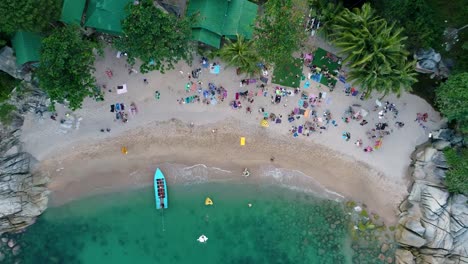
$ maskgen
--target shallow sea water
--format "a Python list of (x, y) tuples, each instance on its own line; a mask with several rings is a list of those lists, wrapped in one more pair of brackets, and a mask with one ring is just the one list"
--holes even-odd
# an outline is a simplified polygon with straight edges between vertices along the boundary
[[(162, 213), (155, 209), (154, 194), (152, 186), (135, 191), (115, 193), (91, 197), (73, 202), (59, 207), (49, 208), (39, 220), (24, 233), (17, 235), (17, 239), (22, 247), (21, 253), (18, 257), (22, 263), (184, 263), (314, 263), (327, 264), (352, 263), (352, 254), (349, 231), (349, 221), (342, 203), (317, 198), (309, 194), (288, 189), (277, 185), (226, 183), (203, 183), (186, 185), (169, 185), (169, 208)], [(207, 244), (198, 243), (197, 238), (204, 233), (208, 238)], [(209, 196), (213, 200), (214, 206), (204, 206), (204, 199)]]

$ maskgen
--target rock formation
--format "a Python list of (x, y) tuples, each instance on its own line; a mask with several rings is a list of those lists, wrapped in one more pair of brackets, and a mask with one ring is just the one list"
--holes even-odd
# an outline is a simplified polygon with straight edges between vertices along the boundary
[(31, 169), (34, 159), (30, 154), (23, 152), (19, 139), (23, 122), (22, 114), (26, 112), (31, 111), (39, 115), (47, 108), (43, 94), (29, 84), (25, 84), (22, 91), (27, 93), (17, 94), (13, 93), (12, 97), (8, 103), (15, 105), (18, 109), (13, 114), (11, 123), (7, 125), (0, 123), (0, 229), (0, 233), (18, 231), (34, 223), (36, 217), (42, 213), (47, 207), (48, 197), (49, 192), (46, 186), (48, 178), (36, 173), (31, 173)]
[(447, 78), (449, 74), (449, 70), (442, 60), (440, 53), (436, 53), (434, 49), (427, 50), (420, 50), (414, 54), (414, 58), (417, 60), (416, 69), (417, 72), (432, 74), (431, 78), (436, 76), (442, 78)]
[(400, 206), (400, 216), (399, 225), (396, 231), (395, 237), (400, 246), (396, 253), (396, 262), (403, 264), (420, 264), (424, 263), (447, 264), (453, 264), (468, 263), (468, 200), (466, 196), (449, 194), (444, 185), (445, 170), (449, 169), (442, 150), (447, 147), (462, 144), (462, 139), (454, 135), (452, 131), (447, 129), (442, 129), (433, 133), (433, 142), (425, 144), (417, 148), (412, 157), (413, 163), (409, 171), (413, 181), (410, 194)]

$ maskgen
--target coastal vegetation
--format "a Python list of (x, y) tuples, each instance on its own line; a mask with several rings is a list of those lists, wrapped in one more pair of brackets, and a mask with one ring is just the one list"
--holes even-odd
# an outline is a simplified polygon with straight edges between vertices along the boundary
[(398, 26), (405, 29), (404, 33), (408, 38), (406, 42), (408, 50), (413, 51), (413, 52), (421, 48), (439, 48), (441, 45), (441, 40), (443, 28), (441, 23), (439, 23), (434, 18), (436, 11), (429, 6), (426, 0), (415, 0), (411, 1), (403, 0), (394, 0), (392, 1), (379, 1), (375, 4), (377, 12), (388, 21), (396, 21)]
[(1, 103), (8, 99), (9, 96), (11, 92), (14, 88), (14, 87), (20, 82), (9, 75), (5, 73), (0, 71), (0, 103)]
[(138, 57), (142, 62), (140, 69), (142, 73), (154, 70), (160, 71), (163, 73), (167, 70), (173, 69), (175, 64), (179, 61), (183, 60), (190, 64), (192, 60), (191, 31), (191, 25), (193, 17), (178, 18), (172, 14), (166, 13), (155, 6), (151, 0), (142, 0), (138, 5), (130, 4), (127, 6), (129, 14), (122, 23), (122, 27), (124, 32), (124, 36), (116, 39), (115, 43), (115, 47), (119, 50), (125, 51), (128, 55), (128, 62), (133, 65)]
[(405, 47), (404, 43), (407, 37), (403, 35), (403, 29), (395, 26), (395, 24), (388, 24), (385, 19), (378, 16), (369, 4), (364, 4), (361, 9), (345, 9), (337, 18), (333, 26), (333, 31), (332, 35), (334, 44), (341, 49), (341, 53), (346, 56), (344, 63), (348, 62), (349, 68), (348, 79), (360, 85), (368, 94), (375, 90), (384, 94), (394, 93), (398, 95), (405, 90), (410, 90), (412, 85), (416, 82), (416, 74), (414, 70), (415, 63), (407, 60), (409, 54)]
[(19, 81), (17, 80), (5, 73), (0, 71), (0, 123), (5, 124), (3, 125), (10, 123), (11, 119), (11, 114), (16, 108), (16, 107), (10, 104), (6, 103), (6, 102), (10, 96), (11, 91), (15, 88), (16, 85), (18, 85)]
[(47, 93), (51, 100), (51, 106), (53, 110), (55, 103), (63, 103), (68, 102), (69, 109), (74, 110), (81, 108), (84, 98), (95, 96), (95, 91), (96, 81), (93, 75), (94, 70), (93, 65), (95, 57), (92, 49), (99, 48), (98, 44), (84, 37), (81, 32), (79, 27), (74, 25), (64, 27), (56, 28), (53, 33), (43, 40), (40, 61), (40, 65), (37, 70), (37, 74), (41, 88)]
[(0, 17), (0, 32), (11, 34), (19, 30), (38, 32), (44, 31), (50, 27), (50, 23), (55, 21), (59, 18), (61, 1), (59, 0), (24, 0), (20, 1), (0, 1), (0, 13), (2, 14)]
[(259, 58), (257, 54), (253, 48), (253, 41), (247, 40), (242, 35), (237, 35), (236, 42), (228, 38), (226, 40), (227, 42), (217, 53), (221, 59), (227, 63), (227, 66), (237, 67), (239, 73), (244, 73), (249, 75), (253, 75), (259, 73), (260, 69), (258, 66)]
[(0, 106), (0, 123), (4, 125), (8, 125), (11, 121), (11, 115), (14, 110), (16, 110), (16, 107), (13, 105), (6, 103), (1, 103)]
[(306, 2), (297, 0), (285, 0), (283, 1), (269, 1), (264, 4), (264, 14), (257, 17), (256, 25), (254, 29), (254, 48), (262, 59), (269, 64), (275, 65), (283, 61), (289, 61), (293, 53), (299, 50), (301, 45), (307, 36), (303, 28), (304, 12), (307, 8)]
[(318, 34), (326, 40), (330, 40), (333, 33), (333, 26), (336, 22), (337, 17), (340, 15), (344, 8), (341, 2), (336, 3), (326, 0), (310, 0), (310, 6), (312, 7), (311, 12), (311, 16), (316, 17), (320, 22), (320, 26), (318, 30)]
[(464, 148), (456, 150), (452, 148), (444, 151), (445, 156), (450, 167), (446, 174), (446, 180), (445, 182), (448, 190), (452, 193), (468, 195), (468, 149)]
[(461, 132), (468, 134), (468, 73), (461, 73), (450, 76), (447, 81), (443, 83), (437, 88), (436, 93), (436, 103), (441, 113), (450, 121), (456, 121), (458, 127)]

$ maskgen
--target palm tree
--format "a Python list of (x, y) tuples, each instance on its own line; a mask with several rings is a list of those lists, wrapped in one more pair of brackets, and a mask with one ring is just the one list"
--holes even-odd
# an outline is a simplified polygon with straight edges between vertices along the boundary
[(375, 15), (369, 4), (364, 4), (362, 9), (354, 9), (353, 12), (346, 10), (336, 19), (336, 23), (334, 27), (334, 41), (335, 45), (341, 48), (341, 53), (347, 57), (343, 62), (348, 62), (350, 67), (349, 78), (358, 84), (370, 94), (371, 91), (376, 90), (382, 92), (384, 96), (391, 92), (392, 93), (400, 94), (402, 89), (406, 90), (410, 89), (412, 84), (416, 82), (414, 70), (414, 64), (407, 62), (408, 53), (405, 48), (404, 43), (407, 37), (402, 35), (403, 29), (395, 27), (395, 24), (389, 24), (383, 19)]
[(356, 68), (350, 70), (347, 79), (352, 82), (359, 84), (369, 96), (374, 90), (382, 94), (382, 98), (391, 93), (393, 93), (399, 96), (403, 90), (409, 91), (414, 83), (417, 82), (416, 76), (417, 74), (414, 70), (415, 62), (410, 62), (402, 61), (397, 67), (391, 68), (384, 65), (380, 65), (372, 69), (360, 67)]
[(237, 34), (237, 39), (235, 42), (227, 38), (227, 42), (218, 52), (218, 54), (222, 60), (226, 62), (228, 67), (229, 66), (237, 67), (239, 73), (245, 73), (251, 75), (253, 75), (260, 72), (260, 69), (257, 65), (259, 61), (259, 57), (255, 52), (253, 46), (253, 41), (248, 41), (242, 36)]
[(332, 3), (327, 0), (316, 0), (311, 2), (311, 6), (313, 10), (316, 10), (317, 17), (320, 22), (320, 27), (318, 31), (322, 33), (322, 36), (326, 39), (331, 39), (333, 31), (333, 26), (335, 23), (336, 19), (343, 10), (343, 6), (341, 2), (337, 4)]

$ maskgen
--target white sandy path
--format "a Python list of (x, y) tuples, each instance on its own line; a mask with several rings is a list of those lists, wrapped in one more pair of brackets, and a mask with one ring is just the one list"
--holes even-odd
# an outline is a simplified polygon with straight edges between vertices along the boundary
[[(415, 146), (426, 141), (428, 132), (438, 127), (440, 122), (440, 116), (422, 98), (406, 93), (399, 98), (390, 95), (384, 99), (395, 103), (400, 113), (398, 120), (406, 124), (401, 130), (397, 129), (383, 140), (382, 148), (372, 153), (366, 153), (352, 143), (357, 139), (362, 138), (365, 145), (374, 145), (365, 138), (365, 129), (370, 129), (378, 121), (377, 112), (370, 111), (367, 118), (369, 125), (362, 127), (354, 121), (347, 125), (341, 121), (341, 115), (348, 106), (357, 103), (369, 110), (374, 109), (375, 99), (360, 101), (357, 97), (347, 96), (342, 92), (343, 85), (340, 81), (332, 94), (325, 88), (331, 103), (322, 105), (317, 112), (321, 113), (328, 108), (340, 126), (330, 128), (322, 134), (314, 133), (309, 137), (294, 138), (287, 132), (291, 125), (285, 118), (292, 109), (297, 106), (298, 96), (288, 98), (288, 107), (283, 107), (284, 99), (280, 105), (272, 105), (269, 100), (275, 86), (270, 84), (268, 88), (269, 93), (267, 97), (255, 97), (252, 114), (246, 114), (245, 109), (247, 102), (243, 102), (244, 108), (240, 110), (233, 110), (227, 105), (234, 97), (235, 92), (255, 89), (255, 84), (240, 89), (239, 82), (242, 77), (235, 75), (234, 69), (222, 69), (218, 76), (209, 73), (207, 69), (203, 70), (201, 79), (206, 87), (209, 81), (228, 89), (228, 99), (217, 105), (204, 105), (197, 103), (179, 105), (176, 100), (194, 94), (185, 92), (184, 88), (188, 80), (187, 74), (194, 67), (198, 67), (198, 61), (191, 67), (182, 62), (176, 65), (175, 69), (164, 74), (153, 72), (143, 75), (141, 73), (129, 75), (125, 59), (115, 57), (116, 51), (106, 47), (105, 56), (97, 59), (95, 64), (98, 84), (104, 84), (114, 92), (106, 93), (104, 102), (96, 102), (87, 98), (81, 110), (76, 111), (75, 115), (83, 117), (79, 130), (73, 130), (66, 134), (58, 134), (59, 123), (48, 118), (39, 121), (30, 116), (26, 116), (21, 140), (25, 143), (25, 150), (30, 152), (39, 160), (45, 160), (59, 150), (71, 151), (74, 144), (92, 144), (103, 139), (121, 135), (129, 130), (146, 126), (155, 121), (163, 121), (175, 118), (187, 122), (193, 122), (197, 125), (210, 123), (216, 126), (216, 122), (229, 118), (235, 118), (250, 124), (254, 127), (258, 127), (261, 116), (256, 109), (264, 106), (267, 112), (283, 115), (283, 124), (271, 124), (267, 131), (272, 136), (303, 143), (304, 147), (312, 146), (311, 142), (322, 144), (333, 150), (368, 164), (389, 180), (402, 183), (402, 188), (406, 188), (405, 176), (410, 160), (410, 155)], [(131, 102), (136, 102), (140, 113), (133, 117), (125, 124), (115, 121), (109, 105), (118, 102), (125, 103), (127, 110)], [(425, 112), (429, 114), (428, 130), (423, 130), (414, 120), (417, 112)], [(121, 95), (116, 95), (115, 86), (127, 83), (128, 93)], [(352, 139), (347, 143), (341, 138), (343, 130), (351, 133)], [(316, 83), (312, 82), (311, 87), (307, 91), (318, 95), (319, 89)], [(161, 93), (161, 100), (154, 100), (154, 91), (158, 89)], [(110, 80), (104, 72), (109, 67), (113, 72), (113, 76)], [(58, 106), (59, 118), (64, 116), (65, 108)], [(98, 130), (108, 127), (112, 129), (111, 133), (102, 133)], [(395, 120), (388, 118), (388, 123), (393, 129)], [(299, 125), (303, 123), (303, 118), (292, 124)], [(148, 85), (143, 84), (143, 78), (150, 80)]]

